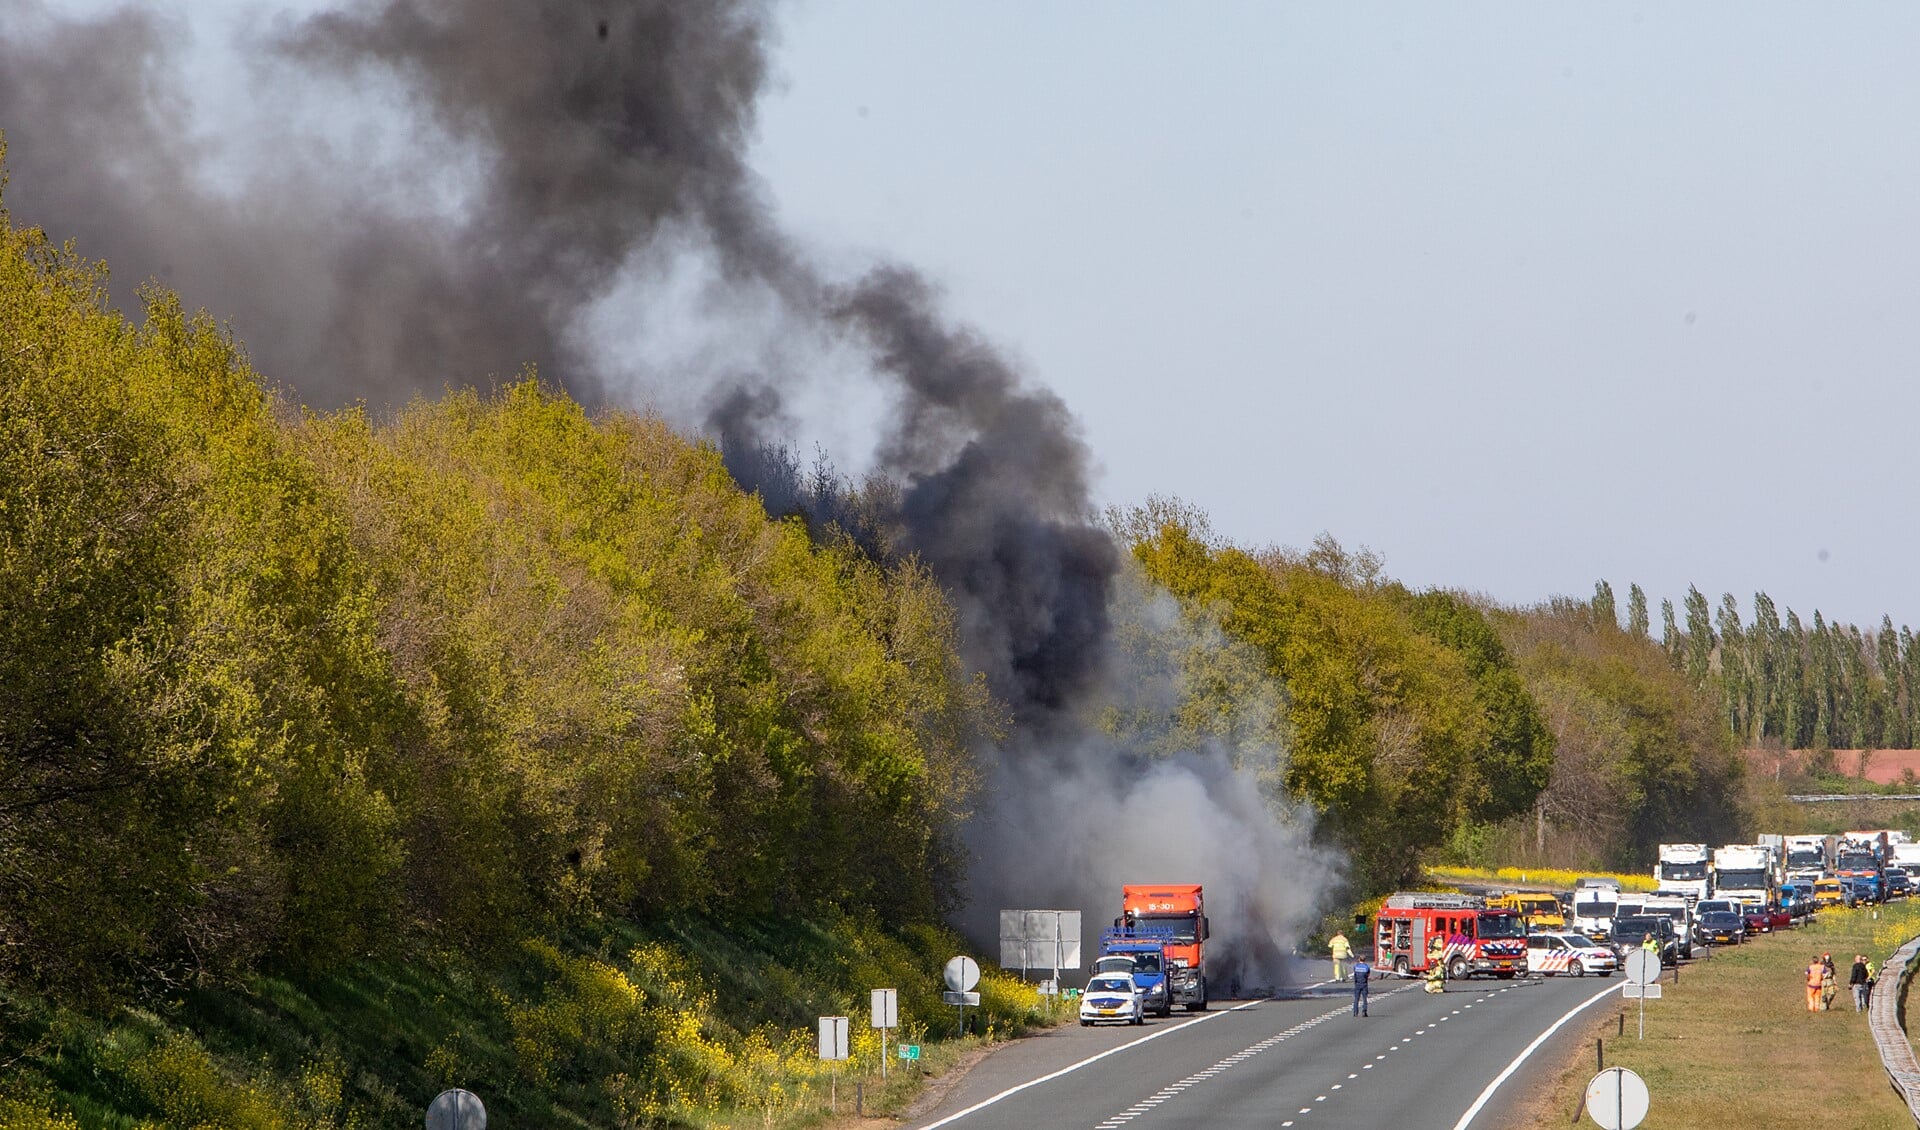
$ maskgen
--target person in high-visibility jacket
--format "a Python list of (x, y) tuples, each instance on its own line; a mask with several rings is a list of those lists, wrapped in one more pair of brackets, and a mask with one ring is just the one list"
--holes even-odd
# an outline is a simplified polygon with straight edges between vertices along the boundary
[(1352, 953), (1350, 944), (1343, 933), (1336, 933), (1330, 941), (1330, 950), (1333, 962), (1333, 977), (1336, 981), (1345, 979), (1345, 962), (1350, 958)]
[(1825, 966), (1817, 954), (1812, 960), (1806, 970), (1806, 1007), (1809, 1012), (1819, 1011), (1821, 987), (1825, 976)]
[(1428, 993), (1444, 993), (1445, 971), (1445, 943), (1440, 937), (1436, 936), (1431, 939), (1428, 949), (1428, 965), (1424, 990)]

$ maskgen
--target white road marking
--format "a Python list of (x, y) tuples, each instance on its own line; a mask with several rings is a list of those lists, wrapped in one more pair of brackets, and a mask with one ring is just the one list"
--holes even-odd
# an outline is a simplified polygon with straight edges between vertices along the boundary
[(1609, 985), (1565, 1013), (1538, 1036), (1511, 1061), (1500, 1074), (1492, 1080), (1454, 1126), (1452, 1130), (1465, 1130), (1486, 1105), (1496, 1091), (1547, 1039), (1579, 1013), (1606, 996), (1621, 989), (1621, 985)]
[(1140, 1046), (1155, 1039), (1237, 1012), (1253, 1008), (1263, 1002), (1250, 1002), (1221, 1012), (1211, 1012), (1175, 1025), (1161, 1028), (1148, 1035), (1107, 1050), (1046, 1075), (1012, 1087), (953, 1114), (924, 1126), (920, 1130), (935, 1130), (995, 1104), (1017, 1093), (1064, 1076), (1098, 1061)]

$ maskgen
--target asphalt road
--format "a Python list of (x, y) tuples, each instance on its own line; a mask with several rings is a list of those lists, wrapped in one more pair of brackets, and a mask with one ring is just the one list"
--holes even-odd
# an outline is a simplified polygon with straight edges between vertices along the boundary
[[(1350, 1016), (1350, 992), (1334, 985), (1306, 989), (1283, 999), (1217, 1005), (1210, 1013), (1150, 1021), (1143, 1028), (1069, 1026), (1030, 1040), (1015, 1041), (985, 1059), (914, 1127), (952, 1126), (957, 1130), (1077, 1126), (1091, 1130), (1334, 1128), (1454, 1127), (1516, 1056), (1570, 1009), (1607, 989), (1616, 994), (1581, 1015), (1614, 1007), (1622, 976), (1453, 982), (1444, 995), (1425, 994), (1415, 982), (1377, 982), (1367, 1019)], [(1517, 1125), (1514, 1106), (1534, 1070), (1543, 1070), (1578, 1023), (1564, 1026), (1495, 1091), (1470, 1124), (1476, 1129)]]

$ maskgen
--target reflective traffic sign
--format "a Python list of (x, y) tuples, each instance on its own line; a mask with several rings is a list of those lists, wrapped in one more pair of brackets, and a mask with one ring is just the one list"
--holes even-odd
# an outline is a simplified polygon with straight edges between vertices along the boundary
[(1649, 1110), (1650, 1098), (1646, 1084), (1637, 1074), (1628, 1069), (1617, 1067), (1603, 1070), (1591, 1080), (1586, 1091), (1586, 1111), (1596, 1123), (1607, 1130), (1634, 1130), (1645, 1118)]

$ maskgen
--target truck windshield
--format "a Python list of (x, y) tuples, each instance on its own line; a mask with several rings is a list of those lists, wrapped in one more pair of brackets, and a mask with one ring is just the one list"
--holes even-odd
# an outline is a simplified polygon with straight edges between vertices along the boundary
[(1878, 866), (1878, 858), (1870, 852), (1842, 852), (1837, 861), (1837, 868), (1848, 870), (1871, 870)]
[(1817, 849), (1801, 851), (1788, 851), (1788, 865), (1795, 868), (1806, 867), (1821, 867), (1824, 863), (1824, 853)]
[(1660, 865), (1660, 879), (1672, 881), (1699, 881), (1707, 878), (1707, 864), (1703, 862), (1691, 862), (1689, 863), (1664, 863)]
[(1518, 938), (1526, 936), (1523, 925), (1518, 915), (1492, 914), (1478, 915), (1478, 934), (1481, 939), (1496, 938)]
[(1614, 916), (1618, 904), (1612, 900), (1590, 899), (1580, 899), (1576, 897), (1575, 906), (1576, 916), (1605, 918)]
[(1150, 925), (1160, 930), (1171, 929), (1173, 942), (1184, 944), (1191, 944), (1197, 941), (1197, 916), (1189, 914), (1173, 916), (1155, 916), (1147, 915), (1139, 916), (1138, 921), (1145, 925)]
[(1720, 871), (1718, 877), (1718, 887), (1729, 890), (1756, 890), (1766, 887), (1766, 872), (1760, 869), (1742, 870)]
[(1134, 972), (1157, 974), (1161, 972), (1161, 959), (1158, 953), (1138, 953), (1134, 955)]

